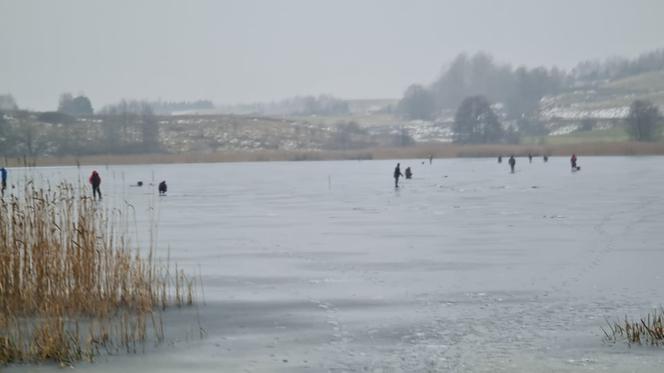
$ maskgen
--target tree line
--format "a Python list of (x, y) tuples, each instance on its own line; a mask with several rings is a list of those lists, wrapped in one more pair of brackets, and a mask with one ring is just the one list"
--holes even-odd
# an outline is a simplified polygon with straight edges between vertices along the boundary
[(664, 70), (664, 48), (645, 53), (634, 59), (615, 57), (604, 60), (592, 60), (581, 62), (569, 72), (554, 67), (550, 68), (542, 67), (529, 68), (522, 66), (515, 68), (508, 64), (496, 63), (488, 53), (480, 52), (471, 56), (464, 54), (459, 54), (434, 82), (427, 86), (415, 84), (408, 87), (398, 105), (398, 112), (406, 118), (430, 120), (436, 117), (443, 110), (457, 108), (464, 99), (471, 96), (482, 95), (492, 102), (504, 103), (508, 120), (532, 116), (543, 96), (557, 94), (574, 87), (602, 79), (616, 79), (647, 72)]
[(540, 99), (546, 95), (555, 94), (567, 87), (570, 82), (569, 77), (561, 70), (554, 68), (537, 67), (530, 69), (522, 66), (515, 69), (511, 65), (495, 63), (490, 55), (481, 52), (471, 56), (461, 54), (455, 58), (448, 68), (442, 73), (440, 77), (429, 86), (413, 85), (408, 88), (398, 105), (398, 111), (404, 116), (410, 119), (419, 119), (430, 120), (436, 117), (443, 110), (457, 108), (466, 97), (482, 95), (492, 102), (501, 102), (505, 104), (508, 118), (515, 119), (531, 115), (537, 109)]
[(211, 101), (204, 100), (175, 102), (163, 101), (154, 101), (122, 100), (115, 104), (105, 106), (95, 113), (90, 99), (83, 94), (76, 95), (64, 93), (59, 97), (57, 111), (35, 112), (21, 110), (12, 95), (0, 95), (0, 156), (11, 157), (32, 157), (44, 155), (69, 155), (127, 153), (149, 153), (161, 151), (159, 133), (158, 114), (154, 108), (163, 113), (170, 113), (177, 110), (208, 109), (214, 107)]
[(60, 102), (59, 111), (47, 112), (33, 112), (17, 109), (0, 111), (0, 155), (7, 157), (33, 157), (45, 155), (70, 155), (124, 153), (151, 153), (160, 151), (159, 122), (151, 107), (147, 102), (131, 101), (122, 101), (117, 108), (95, 116), (90, 115), (89, 100), (79, 100), (75, 97), (62, 95)]
[(580, 81), (591, 81), (611, 79), (618, 79), (630, 76), (664, 69), (664, 49), (660, 49), (644, 53), (633, 59), (629, 59), (624, 57), (613, 57), (603, 60), (589, 60), (581, 62), (570, 72), (574, 79)]
[[(154, 101), (141, 100), (141, 101), (134, 100), (128, 101), (124, 99), (115, 104), (107, 105), (101, 108), (98, 113), (105, 115), (110, 113), (108, 112), (117, 112), (132, 106), (143, 106), (148, 105), (155, 114), (162, 115), (170, 115), (177, 112), (182, 112), (202, 110), (210, 110), (215, 108), (214, 104), (209, 100), (183, 101), (164, 101), (160, 100)], [(140, 111), (140, 109), (130, 108), (130, 111)]]
[[(497, 64), (490, 55), (481, 52), (471, 56), (460, 53), (434, 82), (427, 86), (414, 84), (407, 89), (397, 106), (397, 113), (407, 119), (433, 120), (445, 112), (456, 109), (454, 120), (455, 141), (462, 143), (513, 143), (519, 141), (519, 134), (534, 135), (545, 135), (546, 130), (538, 118), (537, 112), (541, 99), (548, 95), (556, 95), (579, 85), (582, 79), (615, 78), (651, 71), (664, 69), (664, 49), (644, 54), (633, 60), (623, 59), (610, 59), (604, 62), (582, 62), (569, 73), (557, 68), (534, 67), (530, 69), (522, 66), (515, 68), (508, 64)], [(658, 138), (661, 116), (656, 105), (646, 101), (635, 101), (630, 110), (630, 115), (626, 120), (628, 132), (632, 138), (641, 141), (651, 141)], [(514, 125), (504, 128), (491, 103), (501, 103), (501, 118)]]
[(309, 95), (298, 96), (278, 101), (263, 103), (244, 104), (222, 107), (222, 111), (231, 114), (245, 114), (275, 116), (307, 116), (316, 115), (325, 116), (346, 115), (350, 113), (350, 107), (347, 101), (335, 97), (330, 95), (321, 95), (317, 96)]
[[(501, 123), (486, 97), (479, 95), (466, 98), (460, 105), (456, 112), (454, 119), (454, 142), (466, 144), (506, 143), (510, 144), (519, 143), (520, 137), (514, 127), (503, 128)], [(635, 100), (630, 106), (629, 112), (625, 120), (626, 131), (632, 140), (639, 141), (658, 141), (661, 137), (664, 120), (658, 106), (647, 100)], [(588, 121), (583, 121), (581, 125), (587, 125)]]

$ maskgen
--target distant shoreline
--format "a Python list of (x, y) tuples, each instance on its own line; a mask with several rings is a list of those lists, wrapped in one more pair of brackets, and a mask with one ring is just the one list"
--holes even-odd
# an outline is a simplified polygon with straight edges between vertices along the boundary
[(512, 154), (519, 156), (527, 156), (530, 152), (534, 157), (546, 154), (550, 156), (567, 156), (573, 153), (583, 156), (629, 156), (664, 155), (664, 142), (649, 143), (637, 142), (618, 142), (616, 143), (591, 143), (544, 145), (523, 144), (517, 145), (467, 145), (432, 143), (403, 147), (359, 149), (355, 150), (277, 150), (231, 151), (210, 153), (140, 154), (122, 154), (51, 157), (25, 158), (7, 157), (2, 160), (7, 167), (38, 166), (103, 165), (112, 164), (122, 165), (139, 164), (209, 163), (224, 162), (309, 161), (340, 160), (428, 159), (431, 155), (435, 158), (460, 158), (508, 156)]

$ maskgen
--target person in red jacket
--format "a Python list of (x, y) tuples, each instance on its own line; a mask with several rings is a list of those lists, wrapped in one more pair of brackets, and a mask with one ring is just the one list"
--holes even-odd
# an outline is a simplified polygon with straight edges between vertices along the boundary
[(581, 168), (577, 166), (577, 159), (576, 154), (573, 154), (570, 159), (571, 167), (573, 171), (576, 171)]
[(92, 186), (93, 192), (93, 198), (95, 198), (96, 200), (97, 195), (99, 200), (103, 199), (102, 198), (102, 195), (100, 189), (101, 179), (99, 175), (96, 170), (94, 170), (89, 178), (89, 181)]

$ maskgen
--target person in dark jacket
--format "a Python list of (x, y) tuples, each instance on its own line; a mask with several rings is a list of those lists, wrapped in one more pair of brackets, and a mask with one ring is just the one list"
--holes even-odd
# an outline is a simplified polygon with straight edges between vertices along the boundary
[(405, 175), (406, 179), (411, 179), (413, 174), (412, 173), (411, 168), (409, 167), (407, 167), (405, 171)]
[(514, 157), (514, 155), (511, 155), (508, 162), (509, 163), (511, 171), (511, 173), (514, 173), (515, 171), (515, 167), (516, 161)]
[(161, 181), (158, 186), (158, 190), (160, 195), (165, 195), (167, 191), (167, 185), (165, 181)]
[(573, 154), (570, 159), (571, 165), (572, 170), (575, 171), (578, 169), (577, 162), (577, 158), (575, 154)]
[(101, 179), (97, 171), (95, 170), (94, 170), (89, 178), (89, 181), (92, 186), (93, 192), (93, 198), (97, 199), (97, 195), (99, 200), (103, 199), (102, 198), (102, 195), (100, 189)]
[(400, 170), (400, 165), (398, 162), (397, 165), (394, 171), (394, 174), (393, 174), (395, 181), (395, 188), (398, 188), (398, 185), (399, 177), (402, 177), (403, 175)]
[(5, 167), (1, 167), (3, 168), (0, 168), (1, 180), (1, 188), (2, 196), (4, 196), (4, 193), (6, 189), (7, 183), (7, 175), (8, 173)]

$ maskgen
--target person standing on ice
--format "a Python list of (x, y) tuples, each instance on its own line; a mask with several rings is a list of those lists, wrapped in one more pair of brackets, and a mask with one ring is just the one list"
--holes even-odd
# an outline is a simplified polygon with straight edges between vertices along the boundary
[(93, 194), (93, 198), (95, 198), (96, 200), (97, 195), (99, 200), (103, 199), (102, 198), (102, 195), (100, 189), (101, 179), (97, 171), (95, 170), (94, 170), (89, 178), (89, 181), (92, 186)]
[(516, 160), (515, 161), (514, 155), (511, 155), (508, 162), (511, 170), (511, 173), (513, 173), (515, 172), (515, 168)]
[(165, 181), (161, 181), (158, 186), (159, 195), (166, 195), (167, 189), (167, 185)]
[(406, 179), (411, 179), (412, 177), (412, 172), (410, 167), (407, 167), (405, 171), (405, 175)]
[(571, 164), (571, 167), (573, 171), (576, 171), (578, 169), (577, 162), (577, 158), (575, 154), (573, 154), (570, 160)]
[(6, 189), (7, 181), (7, 173), (8, 173), (5, 167), (1, 167), (3, 168), (0, 168), (1, 180), (1, 189), (2, 195), (3, 197)]
[(403, 176), (400, 170), (400, 165), (398, 162), (397, 164), (393, 174), (395, 181), (395, 188), (398, 188), (398, 184), (399, 178)]

